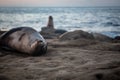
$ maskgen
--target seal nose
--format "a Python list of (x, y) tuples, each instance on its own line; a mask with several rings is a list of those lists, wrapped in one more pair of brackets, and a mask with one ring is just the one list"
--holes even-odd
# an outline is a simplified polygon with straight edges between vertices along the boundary
[(44, 43), (43, 41), (37, 41), (37, 42), (33, 56), (34, 54), (35, 56), (45, 54), (47, 50), (47, 48)]
[(38, 41), (37, 39), (35, 42), (31, 44), (31, 48), (33, 48), (33, 47), (41, 45), (41, 46), (44, 45), (44, 42), (40, 40)]

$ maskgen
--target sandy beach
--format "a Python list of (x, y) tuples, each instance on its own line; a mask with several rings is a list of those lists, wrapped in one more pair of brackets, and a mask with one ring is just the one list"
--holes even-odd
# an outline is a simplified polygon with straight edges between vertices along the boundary
[(76, 41), (59, 41), (59, 39), (46, 39), (48, 43), (48, 49), (47, 54), (41, 56), (37, 56), (35, 57), (19, 53), (6, 51), (1, 50), (0, 53), (0, 80), (120, 80), (120, 43), (115, 43), (101, 42), (97, 42), (88, 40), (84, 41), (86, 40), (79, 41), (79, 43)]
[(0, 3), (0, 80), (120, 80), (120, 0), (1, 0)]

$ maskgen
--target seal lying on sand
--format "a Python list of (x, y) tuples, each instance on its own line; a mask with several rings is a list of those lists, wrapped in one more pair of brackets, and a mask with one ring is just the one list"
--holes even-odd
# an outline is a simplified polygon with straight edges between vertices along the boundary
[(44, 38), (39, 34), (41, 33), (39, 33), (35, 30), (33, 28), (27, 27), (17, 27), (19, 28), (14, 28), (12, 29), (7, 32), (6, 32), (0, 36), (0, 47), (5, 48), (12, 50), (14, 50), (25, 53), (32, 55), (38, 55), (45, 54), (47, 50), (47, 43), (46, 43)]

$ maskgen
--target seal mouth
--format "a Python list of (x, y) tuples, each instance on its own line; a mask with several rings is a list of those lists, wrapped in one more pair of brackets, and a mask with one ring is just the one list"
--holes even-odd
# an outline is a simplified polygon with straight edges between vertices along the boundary
[(43, 41), (36, 41), (30, 46), (33, 47), (34, 46), (33, 56), (36, 56), (45, 54), (47, 50), (47, 46), (45, 45)]
[(38, 46), (37, 46), (33, 54), (33, 56), (35, 56), (44, 55), (46, 52), (47, 51), (47, 47), (42, 45)]

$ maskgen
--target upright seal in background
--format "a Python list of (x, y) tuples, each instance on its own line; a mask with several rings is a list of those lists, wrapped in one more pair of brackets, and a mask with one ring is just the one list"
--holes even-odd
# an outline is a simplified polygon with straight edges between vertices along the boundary
[(41, 55), (46, 53), (47, 49), (47, 44), (45, 40), (40, 34), (40, 33), (33, 29), (34, 28), (26, 27), (17, 27), (19, 28), (14, 28), (6, 32), (0, 36), (0, 47), (2, 48), (11, 49), (9, 50), (14, 50), (25, 53), (32, 55)]
[(49, 28), (53, 28), (54, 30), (54, 26), (53, 17), (51, 16), (49, 16), (48, 21), (47, 27)]

